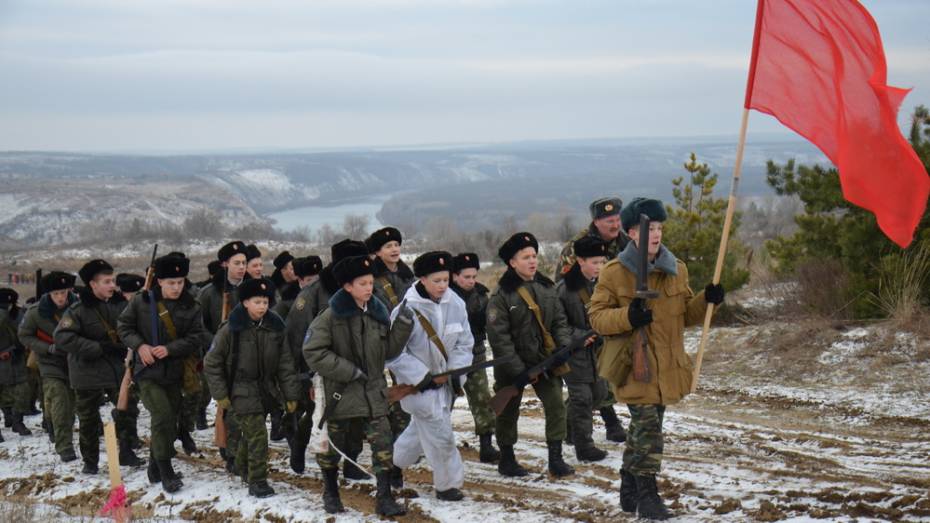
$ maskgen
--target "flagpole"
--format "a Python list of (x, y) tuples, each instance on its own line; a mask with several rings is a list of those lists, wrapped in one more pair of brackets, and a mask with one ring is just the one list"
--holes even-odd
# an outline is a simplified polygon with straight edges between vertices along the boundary
[[(722, 275), (730, 230), (735, 212), (739, 183), (740, 183), (749, 116), (759, 45), (764, 7), (764, 0), (757, 0), (757, 7), (749, 73), (748, 73), (746, 94), (742, 116), (730, 194), (712, 282), (718, 285)], [(698, 385), (703, 358), (709, 335), (709, 331), (713, 314), (716, 305), (708, 303), (704, 319), (701, 337), (695, 363), (693, 374), (691, 392), (695, 392)]]

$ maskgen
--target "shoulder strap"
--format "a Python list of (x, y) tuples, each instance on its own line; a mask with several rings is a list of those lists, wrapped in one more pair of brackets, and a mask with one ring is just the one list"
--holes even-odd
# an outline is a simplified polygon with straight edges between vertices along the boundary
[(434, 328), (427, 318), (421, 312), (414, 308), (413, 309), (421, 325), (431, 341), (436, 345), (445, 360), (448, 361), (449, 357), (442, 341), (437, 334)]
[(100, 312), (98, 307), (92, 307), (95, 313), (103, 325), (106, 331), (109, 338), (115, 343), (120, 343), (119, 337), (115, 329), (108, 323), (104, 317)]
[(398, 305), (399, 301), (395, 291), (394, 290), (392, 285), (386, 276), (378, 277), (378, 281), (382, 286), (391, 304), (392, 308)]
[(583, 287), (578, 291), (578, 295), (586, 309), (587, 309), (590, 303), (591, 299), (591, 295), (587, 288), (588, 287)]
[(556, 346), (555, 342), (551, 335), (546, 328), (544, 324), (541, 312), (537, 304), (525, 286), (520, 285), (517, 290), (518, 293), (533, 313), (537, 321), (539, 327), (543, 335), (545, 348), (547, 353), (551, 352)]
[(158, 301), (157, 304), (158, 316), (164, 325), (170, 342), (177, 339), (177, 331), (170, 313), (162, 301)]

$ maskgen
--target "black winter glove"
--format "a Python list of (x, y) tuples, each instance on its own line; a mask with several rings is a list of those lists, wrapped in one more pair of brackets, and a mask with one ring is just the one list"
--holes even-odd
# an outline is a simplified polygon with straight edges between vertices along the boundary
[(653, 314), (652, 310), (645, 308), (645, 301), (641, 298), (635, 298), (630, 304), (628, 308), (628, 319), (632, 327), (636, 329), (646, 326), (653, 322)]
[(705, 288), (705, 292), (704, 296), (707, 303), (718, 305), (724, 302), (725, 296), (725, 290), (721, 284), (708, 284)]

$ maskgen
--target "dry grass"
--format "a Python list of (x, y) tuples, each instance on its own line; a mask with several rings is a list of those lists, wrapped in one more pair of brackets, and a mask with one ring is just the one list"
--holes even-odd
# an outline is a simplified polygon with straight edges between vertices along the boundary
[(930, 275), (930, 242), (921, 242), (914, 249), (885, 257), (880, 262), (880, 272), (879, 289), (873, 296), (874, 301), (887, 317), (900, 327), (910, 327), (925, 321), (928, 312), (924, 304), (925, 297), (923, 293)]

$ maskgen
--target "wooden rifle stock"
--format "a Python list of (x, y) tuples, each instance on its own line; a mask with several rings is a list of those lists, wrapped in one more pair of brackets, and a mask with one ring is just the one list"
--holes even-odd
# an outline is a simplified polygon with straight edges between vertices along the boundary
[[(127, 349), (127, 354), (124, 363), (125, 370), (122, 378), (120, 384), (116, 408), (119, 412), (128, 410), (129, 404), (130, 389), (132, 381), (132, 351)], [(155, 244), (149, 266), (147, 270), (144, 284), (142, 292), (148, 292), (151, 288), (154, 278), (154, 262), (157, 256), (158, 244)], [(154, 300), (151, 300), (150, 307), (154, 309), (155, 305)]]

